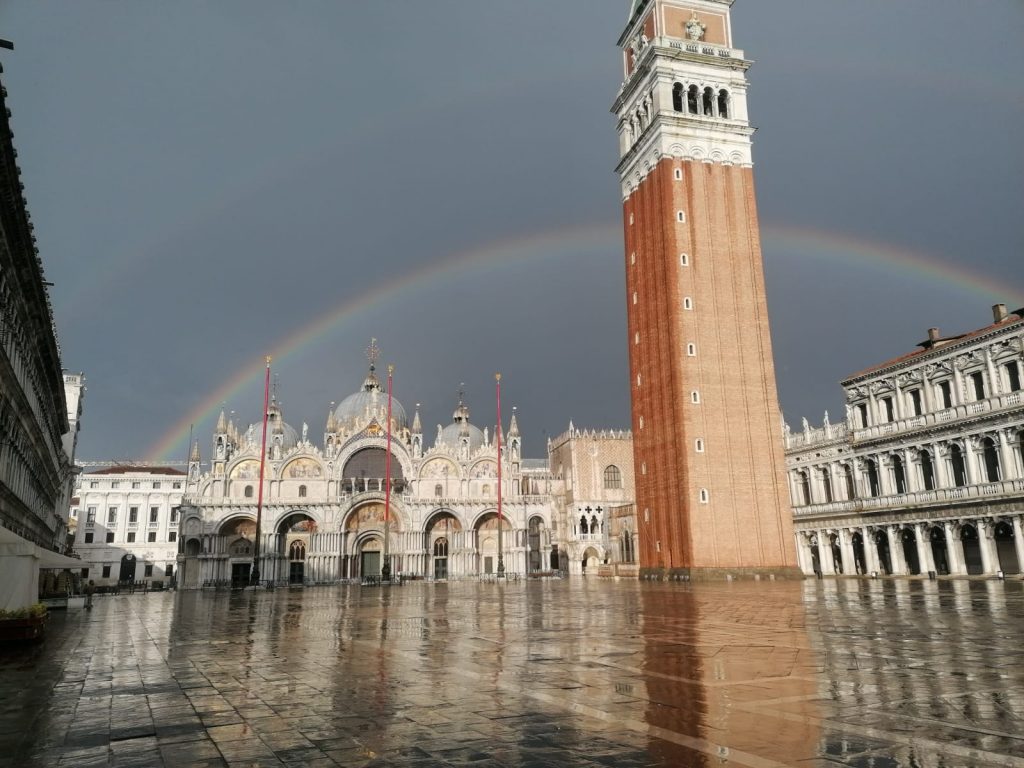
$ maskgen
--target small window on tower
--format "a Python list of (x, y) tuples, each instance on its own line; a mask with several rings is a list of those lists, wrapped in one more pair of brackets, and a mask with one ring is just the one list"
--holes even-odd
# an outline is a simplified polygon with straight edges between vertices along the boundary
[(709, 503), (709, 493), (706, 488), (702, 488), (699, 495), (700, 503), (705, 504)]
[(629, 220), (629, 224), (632, 225), (634, 224), (634, 217), (633, 213), (630, 213)]
[(637, 292), (634, 291), (632, 297), (632, 302), (635, 306), (638, 302), (638, 296)]
[(684, 297), (683, 306), (684, 310), (693, 310), (693, 302), (691, 297)]
[(644, 420), (643, 416), (639, 416), (639, 429), (643, 430), (644, 426)]
[(728, 119), (730, 115), (729, 95), (727, 90), (723, 89), (719, 91), (718, 98), (718, 109), (719, 117)]
[(631, 252), (631, 265), (635, 265), (636, 261), (636, 256), (635, 252)]
[(642, 375), (638, 373), (637, 376), (637, 385), (638, 389), (641, 385), (642, 381)]
[(680, 265), (684, 267), (689, 267), (689, 255), (683, 252), (680, 256)]
[(649, 508), (645, 508), (644, 513), (644, 521), (648, 523), (650, 519)]
[(674, 176), (676, 181), (682, 180), (683, 175), (682, 174), (682, 170), (678, 168), (674, 170)]
[(677, 212), (677, 221), (681, 223), (685, 223), (685, 212), (681, 210), (680, 210), (678, 211)]
[(691, 402), (694, 404), (700, 404), (700, 395), (699, 391), (691, 391)]
[(647, 474), (647, 470), (646, 463), (642, 461), (641, 468), (641, 472), (642, 476)]
[(639, 344), (640, 338), (639, 332), (635, 332), (634, 339), (635, 346)]
[(696, 345), (690, 342), (687, 346), (687, 355), (692, 357), (697, 355), (696, 349)]
[(696, 452), (700, 453), (704, 453), (704, 442), (702, 438), (697, 438), (695, 441), (695, 448)]

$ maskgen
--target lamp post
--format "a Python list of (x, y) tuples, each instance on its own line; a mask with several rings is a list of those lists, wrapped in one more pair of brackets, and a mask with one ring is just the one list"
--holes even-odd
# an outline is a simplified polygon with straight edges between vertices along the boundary
[(388, 397), (386, 430), (387, 438), (387, 449), (385, 461), (385, 504), (384, 527), (384, 544), (383, 561), (381, 573), (382, 581), (391, 581), (391, 569), (389, 557), (390, 517), (391, 475), (391, 430), (392, 408), (392, 384), (394, 365), (388, 365), (387, 393)]
[(271, 357), (267, 356), (265, 360), (266, 366), (261, 445), (261, 452), (255, 536), (253, 563), (250, 579), (251, 585), (258, 586), (260, 578), (259, 567), (262, 509), (264, 486), (264, 479), (266, 452), (266, 439), (268, 415), (270, 383)]
[(497, 573), (499, 578), (504, 576), (505, 572), (503, 553), (503, 526), (502, 503), (502, 429), (500, 396), (501, 392), (500, 388), (501, 376), (500, 372), (495, 374), (496, 382), (497, 424), (496, 436), (497, 448), (497, 504), (498, 526), (498, 552)]

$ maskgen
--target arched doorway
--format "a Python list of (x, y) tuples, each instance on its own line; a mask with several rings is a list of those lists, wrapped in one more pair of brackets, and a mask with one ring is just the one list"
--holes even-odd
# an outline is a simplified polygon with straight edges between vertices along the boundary
[[(431, 560), (423, 565), (427, 576), (432, 574), (434, 579), (443, 580), (456, 573), (456, 564), (452, 558), (453, 551), (459, 548), (463, 528), (461, 522), (451, 511), (442, 509), (434, 512), (425, 525), (425, 537), (424, 548)], [(440, 546), (436, 543), (442, 540), (444, 544)]]
[(530, 519), (528, 529), (528, 572), (536, 572), (542, 570), (541, 533), (543, 522), (541, 518), (535, 516)]
[(949, 575), (951, 571), (948, 559), (948, 550), (944, 527), (937, 525), (931, 527), (928, 534), (929, 542), (931, 548), (933, 561), (935, 564), (937, 574), (942, 575)]
[(1015, 535), (1012, 525), (1005, 521), (1000, 521), (995, 524), (994, 539), (999, 562), (999, 569), (1006, 574), (1019, 574), (1021, 571), (1015, 548)]
[(118, 581), (120, 584), (129, 585), (134, 585), (137, 566), (137, 561), (135, 555), (128, 553), (121, 557)]
[(382, 564), (383, 546), (382, 540), (376, 537), (372, 537), (363, 541), (359, 549), (359, 575), (361, 578), (372, 577), (380, 577)]
[[(317, 531), (317, 525), (314, 519), (305, 512), (297, 511), (288, 515), (279, 522), (276, 529), (278, 553), (288, 564), (287, 582), (292, 585), (303, 585), (307, 577), (307, 553), (312, 550), (312, 537)], [(284, 578), (284, 573), (277, 577)]]
[(984, 570), (981, 553), (980, 542), (977, 530), (974, 525), (969, 524), (962, 525), (960, 534), (963, 550), (965, 563), (967, 568), (967, 574), (974, 575), (982, 574)]
[(596, 571), (599, 564), (599, 556), (597, 551), (592, 547), (588, 547), (584, 552), (582, 557), (581, 566), (583, 575), (587, 575), (588, 567), (593, 571)]
[(919, 575), (921, 572), (920, 560), (918, 555), (916, 535), (913, 529), (907, 528), (900, 529), (899, 537), (905, 562), (907, 566), (908, 572), (912, 575)]
[[(246, 517), (233, 517), (223, 522), (218, 529), (218, 533), (226, 542), (232, 588), (242, 588), (249, 583), (251, 575), (256, 525), (253, 519)], [(216, 578), (224, 578), (219, 573)]]
[(833, 564), (835, 573), (842, 575), (844, 574), (843, 568), (842, 553), (838, 541), (838, 534), (827, 534), (828, 541), (830, 546)]
[[(481, 518), (476, 527), (478, 544), (479, 566), (479, 572), (486, 574), (496, 573), (498, 562), (498, 527), (499, 523), (496, 511), (485, 515)], [(503, 517), (501, 521), (503, 558), (506, 570), (509, 570), (509, 564), (505, 555), (511, 543), (512, 531), (508, 519)]]

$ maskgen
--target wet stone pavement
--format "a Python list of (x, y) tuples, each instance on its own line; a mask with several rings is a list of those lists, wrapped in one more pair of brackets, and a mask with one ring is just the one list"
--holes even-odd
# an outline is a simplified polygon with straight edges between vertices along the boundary
[(347, 586), (275, 591), (160, 593), (98, 598), (93, 612), (54, 613), (46, 642), (29, 650), (0, 650), (0, 768), (40, 766), (478, 766), (623, 766), (816, 766), (911, 767), (1024, 766), (1024, 582), (883, 580), (693, 585), (576, 579), (544, 582), (417, 584), (388, 588)]

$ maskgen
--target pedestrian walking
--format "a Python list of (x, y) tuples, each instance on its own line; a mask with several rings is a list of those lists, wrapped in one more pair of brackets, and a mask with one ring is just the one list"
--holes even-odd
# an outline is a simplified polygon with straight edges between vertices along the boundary
[(89, 580), (88, 584), (85, 586), (84, 591), (86, 599), (85, 608), (88, 609), (92, 609), (93, 605), (93, 596), (95, 592), (95, 584), (93, 580)]

